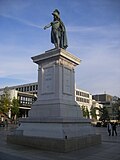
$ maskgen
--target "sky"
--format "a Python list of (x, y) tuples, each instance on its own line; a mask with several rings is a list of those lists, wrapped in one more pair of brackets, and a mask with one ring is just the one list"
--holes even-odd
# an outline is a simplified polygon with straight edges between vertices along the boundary
[(30, 83), (37, 82), (37, 65), (32, 61), (31, 57), (43, 53), (48, 50), (49, 50), (55, 47), (51, 42), (50, 37), (50, 29), (44, 30), (44, 26), (48, 24), (53, 20), (52, 13), (57, 8), (60, 12), (60, 16), (66, 27), (67, 32), (68, 46), (67, 51), (74, 55), (82, 60), (80, 65), (75, 68), (75, 75), (76, 87), (83, 90), (90, 92), (92, 94), (104, 94), (104, 93), (120, 97), (120, 0), (43, 0), (0, 0), (0, 88), (8, 86), (12, 86)]

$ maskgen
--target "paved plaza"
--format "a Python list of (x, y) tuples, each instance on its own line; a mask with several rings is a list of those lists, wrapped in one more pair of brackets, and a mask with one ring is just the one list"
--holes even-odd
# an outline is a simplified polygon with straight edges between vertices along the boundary
[(6, 135), (14, 130), (15, 126), (10, 126), (6, 128), (0, 127), (0, 160), (120, 160), (120, 125), (117, 129), (118, 133), (118, 136), (109, 137), (107, 132), (107, 128), (99, 127), (95, 127), (96, 132), (101, 134), (102, 138), (102, 143), (98, 145), (87, 148), (82, 149), (78, 151), (74, 151), (66, 153), (60, 153), (45, 151), (35, 149), (27, 147), (16, 145), (11, 144), (7, 144), (6, 139)]

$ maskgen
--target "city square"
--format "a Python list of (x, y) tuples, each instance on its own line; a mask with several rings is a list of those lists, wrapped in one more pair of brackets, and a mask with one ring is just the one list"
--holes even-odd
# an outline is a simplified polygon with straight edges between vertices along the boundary
[(118, 133), (118, 136), (110, 137), (108, 136), (107, 129), (106, 127), (96, 127), (96, 132), (101, 134), (102, 138), (101, 144), (89, 147), (90, 148), (84, 148), (80, 150), (66, 153), (60, 153), (47, 151), (39, 150), (28, 147), (18, 145), (8, 144), (7, 143), (6, 139), (6, 135), (11, 133), (17, 127), (15, 126), (9, 126), (8, 128), (4, 128), (0, 127), (0, 160), (11, 160), (15, 159), (22, 160), (35, 160), (33, 159), (40, 160), (76, 160), (80, 159), (85, 160), (91, 160), (95, 159), (100, 160), (119, 160), (120, 158), (120, 150), (119, 152), (120, 144), (120, 127), (119, 125), (117, 129)]
[(5, 0), (7, 1), (0, 1), (0, 19), (2, 22), (2, 27), (0, 31), (2, 35), (0, 51), (1, 66), (0, 69), (0, 112), (0, 160), (14, 160), (12, 159), (25, 160), (41, 159), (50, 160), (59, 159), (61, 160), (74, 159), (90, 160), (95, 159), (102, 160), (107, 159), (116, 160), (120, 159), (120, 96), (119, 79), (120, 73), (119, 69), (120, 65), (119, 60), (119, 24), (119, 9), (120, 4), (118, 0), (114, 2), (107, 0), (99, 2), (90, 1), (86, 0), (85, 2), (77, 0), (73, 2), (53, 0), (47, 1), (36, 0), (34, 4), (33, 0), (24, 2), (20, 0), (16, 1)]

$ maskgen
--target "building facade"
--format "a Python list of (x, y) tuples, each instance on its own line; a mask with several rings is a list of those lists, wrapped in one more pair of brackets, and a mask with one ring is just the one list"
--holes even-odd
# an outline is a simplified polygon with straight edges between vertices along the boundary
[[(8, 86), (9, 92), (9, 93), (11, 101), (12, 101), (13, 98), (18, 99), (20, 105), (19, 110), (19, 117), (26, 117), (28, 116), (28, 112), (31, 108), (31, 106), (36, 99), (37, 99), (36, 95), (33, 94), (28, 92), (22, 92), (17, 90), (10, 87), (10, 89)], [(4, 89), (0, 89), (0, 95), (1, 97), (4, 93)], [(8, 117), (11, 118), (11, 112), (9, 109)]]
[(92, 98), (101, 104), (106, 105), (110, 105), (111, 101), (112, 103), (113, 97), (113, 96), (106, 94), (96, 94), (98, 95), (93, 95)]
[(119, 97), (114, 96), (107, 94), (96, 94), (98, 95), (93, 95), (92, 98), (93, 99), (100, 104), (101, 104), (105, 107), (106, 107), (107, 110), (109, 114), (110, 119), (114, 120), (115, 118), (116, 120), (116, 116), (117, 114), (114, 108), (114, 105), (113, 104), (117, 102), (115, 101), (117, 101)]
[[(91, 112), (91, 108), (102, 108), (103, 106), (103, 105), (98, 103), (98, 102), (93, 99), (92, 100), (92, 95), (88, 92), (80, 89), (76, 89), (75, 92), (75, 99), (77, 103), (78, 103), (82, 110), (82, 107), (86, 107), (84, 108), (87, 109), (89, 112), (89, 118), (92, 119), (92, 115), (90, 114)], [(99, 110), (96, 110), (96, 119), (99, 120), (100, 116)]]
[(79, 89), (75, 89), (75, 100), (80, 106), (84, 106), (88, 108), (88, 110), (90, 110), (92, 102), (92, 96), (89, 92)]
[[(11, 97), (14, 97), (18, 99), (20, 103), (20, 117), (26, 117), (28, 116), (28, 112), (31, 108), (31, 106), (37, 98), (38, 84), (37, 82), (33, 83), (30, 83), (21, 85), (11, 86), (13, 87), (8, 87), (11, 93)], [(88, 109), (88, 110), (90, 114), (91, 106), (98, 107), (99, 107), (99, 103), (92, 99), (92, 95), (89, 92), (79, 89), (76, 88), (75, 91), (75, 100), (79, 105), (81, 107), (83, 106)], [(1, 88), (0, 91), (0, 95), (3, 92), (4, 88)], [(99, 115), (97, 112), (97, 119), (99, 119)], [(91, 119), (91, 114), (90, 117)]]

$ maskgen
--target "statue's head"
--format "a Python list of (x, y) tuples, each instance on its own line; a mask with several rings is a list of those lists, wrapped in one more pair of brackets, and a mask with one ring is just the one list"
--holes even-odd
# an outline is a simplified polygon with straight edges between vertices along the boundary
[(58, 18), (60, 18), (60, 12), (57, 10), (59, 9), (55, 9), (52, 14), (53, 15), (57, 17)]

